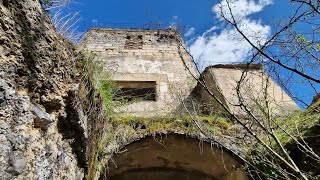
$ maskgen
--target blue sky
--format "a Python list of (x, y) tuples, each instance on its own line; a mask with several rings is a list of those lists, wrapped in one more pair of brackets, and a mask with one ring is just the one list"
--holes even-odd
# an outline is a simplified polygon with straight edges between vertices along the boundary
[[(150, 21), (160, 23), (165, 27), (171, 24), (179, 23), (181, 27), (181, 32), (191, 52), (199, 63), (202, 68), (206, 66), (218, 63), (234, 63), (247, 57), (251, 49), (245, 42), (239, 42), (238, 36), (230, 37), (234, 33), (233, 29), (225, 28), (223, 23), (217, 17), (217, 6), (215, 6), (223, 0), (122, 0), (78, 0), (70, 4), (65, 10), (65, 12), (70, 12), (80, 11), (79, 18), (81, 19), (77, 24), (79, 32), (86, 32), (88, 28), (97, 27), (116, 27), (120, 28), (129, 27), (139, 27)], [(290, 5), (290, 0), (238, 0), (239, 3), (234, 3), (236, 7), (234, 7), (235, 11), (240, 17), (244, 19), (248, 28), (260, 36), (262, 41), (272, 33), (273, 28), (272, 24), (275, 20), (279, 20), (288, 17), (292, 12), (292, 5)], [(313, 92), (309, 87), (304, 87), (300, 85), (293, 85), (292, 89), (309, 104), (312, 100)]]
[[(212, 12), (212, 7), (220, 1), (216, 0), (160, 0), (156, 1), (152, 0), (77, 0), (68, 7), (68, 10), (75, 11), (80, 11), (81, 20), (79, 30), (84, 32), (88, 28), (94, 26), (107, 26), (113, 23), (125, 23), (142, 24), (151, 21), (159, 21), (163, 24), (168, 24), (177, 19), (179, 20), (183, 27), (195, 27), (195, 34), (201, 34), (217, 23)], [(287, 0), (282, 0), (267, 6), (266, 6), (264, 10), (254, 16), (267, 23), (275, 18), (281, 18), (286, 17), (291, 10)]]
[(162, 24), (166, 25), (178, 19), (183, 26), (190, 27), (197, 27), (198, 32), (204, 31), (211, 26), (214, 21), (212, 17), (211, 8), (214, 1), (206, 0), (197, 1), (185, 0), (163, 0), (159, 1), (143, 0), (107, 0), (109, 1), (101, 0), (77, 0), (77, 3), (72, 3), (71, 10), (80, 10), (82, 19), (79, 30), (84, 32), (88, 27), (97, 26), (108, 26), (113, 23), (130, 23), (140, 25), (152, 21), (160, 22)]

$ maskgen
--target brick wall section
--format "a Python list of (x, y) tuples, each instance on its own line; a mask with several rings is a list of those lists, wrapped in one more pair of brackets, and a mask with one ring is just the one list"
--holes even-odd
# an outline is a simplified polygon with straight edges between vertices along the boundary
[[(83, 41), (88, 49), (103, 56), (112, 57), (127, 56), (125, 57), (142, 56), (145, 58), (164, 60), (169, 57), (178, 57), (177, 44), (175, 40), (177, 37), (180, 41), (181, 39), (178, 33), (174, 30), (147, 30), (125, 29), (90, 29), (86, 34)], [(128, 43), (128, 37), (130, 37), (131, 42), (139, 42), (138, 36), (142, 36), (142, 47), (140, 45), (136, 44), (131, 44), (131, 49)], [(134, 48), (135, 45), (141, 48)]]

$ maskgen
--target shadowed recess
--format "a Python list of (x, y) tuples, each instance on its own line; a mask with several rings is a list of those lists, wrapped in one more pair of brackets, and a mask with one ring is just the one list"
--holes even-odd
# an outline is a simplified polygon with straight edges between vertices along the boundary
[(170, 179), (207, 180), (215, 180), (219, 179), (224, 180), (247, 180), (248, 178), (245, 173), (241, 168), (241, 164), (227, 152), (213, 147), (208, 143), (202, 142), (196, 139), (190, 138), (183, 135), (171, 134), (165, 136), (161, 136), (149, 137), (132, 143), (128, 145), (122, 150), (120, 154), (116, 154), (112, 157), (113, 162), (110, 162), (109, 168), (106, 172), (105, 177), (100, 179), (123, 180), (151, 180)]

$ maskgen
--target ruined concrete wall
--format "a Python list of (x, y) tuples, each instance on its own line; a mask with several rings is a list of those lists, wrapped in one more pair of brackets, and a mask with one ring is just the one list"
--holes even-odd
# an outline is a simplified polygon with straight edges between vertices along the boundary
[[(213, 116), (218, 114), (223, 116), (227, 115), (226, 111), (223, 108), (207, 91), (202, 85), (198, 83), (191, 93), (188, 108), (189, 112), (197, 111), (196, 112), (202, 115), (206, 115)], [(222, 102), (226, 104), (225, 98), (221, 92), (221, 90), (218, 86), (213, 74), (207, 73), (203, 73), (200, 78), (199, 78), (201, 82), (206, 82), (202, 84), (204, 84), (209, 88), (210, 92)]]
[(70, 60), (74, 49), (56, 35), (48, 17), (41, 7), (39, 1), (29, 0), (0, 0), (0, 123), (0, 179), (82, 179), (84, 175), (83, 168), (84, 164), (77, 161), (81, 156), (81, 149), (77, 145), (82, 144), (78, 142), (83, 136), (77, 114), (72, 102), (75, 84), (73, 80), (74, 76)]
[[(243, 102), (253, 113), (257, 115), (261, 114), (261, 109), (265, 109), (268, 108), (270, 115), (275, 116), (288, 114), (299, 109), (293, 100), (277, 85), (273, 79), (263, 72), (262, 66), (256, 65), (248, 67), (245, 65), (217, 65), (207, 68), (203, 73), (204, 80), (212, 92), (222, 94), (226, 105), (228, 106), (232, 113), (239, 115), (246, 115), (246, 113), (239, 105), (240, 103), (238, 95), (242, 98)], [(203, 99), (207, 104), (212, 98), (203, 89), (202, 91), (203, 97), (208, 97)], [(238, 94), (237, 89), (238, 83), (242, 78), (239, 94)], [(268, 103), (268, 107), (266, 107), (266, 100)]]
[[(145, 30), (123, 29), (91, 29), (86, 34), (82, 42), (83, 45), (96, 54), (106, 65), (106, 69), (112, 73), (112, 79), (116, 81), (156, 81), (156, 101), (146, 101), (130, 104), (123, 108), (124, 112), (140, 115), (162, 115), (173, 111), (191, 91), (192, 87), (192, 78), (190, 74), (185, 68), (179, 54), (178, 48), (181, 44), (176, 41), (183, 42), (179, 34), (174, 30)], [(184, 52), (183, 55), (187, 61), (186, 63), (193, 73), (192, 61)]]

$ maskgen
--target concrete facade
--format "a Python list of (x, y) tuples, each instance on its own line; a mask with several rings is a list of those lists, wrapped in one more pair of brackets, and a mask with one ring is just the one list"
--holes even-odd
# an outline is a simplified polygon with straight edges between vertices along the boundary
[(138, 84), (138, 82), (154, 83), (155, 99), (150, 101), (141, 101), (131, 102), (119, 109), (119, 111), (135, 115), (153, 116), (154, 115), (165, 115), (174, 111), (177, 106), (181, 103), (183, 99), (189, 95), (192, 89), (192, 77), (186, 69), (184, 64), (181, 59), (180, 54), (187, 60), (186, 65), (193, 70), (192, 64), (190, 59), (186, 53), (179, 54), (178, 47), (184, 46), (183, 41), (179, 34), (174, 29), (158, 30), (120, 29), (90, 29), (85, 35), (82, 42), (88, 50), (96, 54), (105, 63), (105, 67), (108, 72), (112, 72), (112, 79), (119, 84), (124, 85), (124, 81), (129, 86), (133, 86), (133, 83)]
[[(207, 67), (201, 76), (202, 79), (210, 90), (212, 92), (229, 108), (231, 112), (237, 115), (244, 115), (248, 114), (240, 107), (240, 99), (243, 99), (242, 103), (248, 107), (255, 115), (261, 115), (261, 109), (268, 110), (271, 116), (287, 115), (300, 108), (296, 104), (280, 86), (276, 84), (274, 80), (263, 71), (262, 65), (256, 65), (236, 64), (234, 65), (216, 65)], [(220, 114), (223, 111), (219, 105), (212, 101), (212, 97), (207, 93), (201, 85), (198, 85), (192, 93), (197, 94), (200, 103), (205, 104), (209, 104), (209, 111)], [(241, 80), (240, 87), (237, 83)], [(266, 102), (268, 102), (268, 107), (266, 107)], [(236, 88), (240, 89), (238, 92)]]

